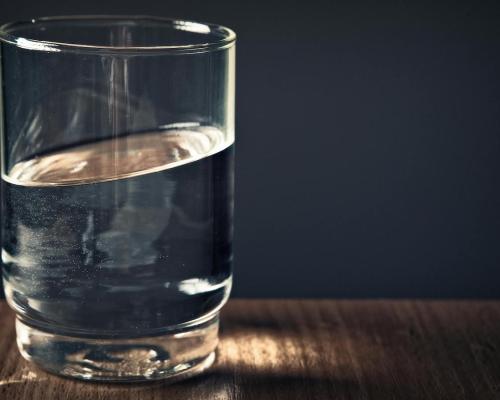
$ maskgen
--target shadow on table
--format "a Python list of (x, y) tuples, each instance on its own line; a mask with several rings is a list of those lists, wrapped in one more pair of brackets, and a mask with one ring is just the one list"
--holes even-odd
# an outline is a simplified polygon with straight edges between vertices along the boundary
[[(51, 376), (36, 380), (21, 382), (0, 383), (0, 399), (17, 399), (48, 398), (55, 400), (101, 399), (118, 400), (132, 399), (137, 400), (146, 399), (205, 400), (256, 399), (260, 400), (273, 399), (367, 399), (367, 387), (361, 387), (355, 382), (281, 375), (270, 375), (254, 373), (240, 374), (236, 376), (230, 372), (213, 371), (199, 377), (171, 384), (162, 383), (130, 384), (99, 384), (80, 382)], [(390, 397), (391, 392), (378, 387), (369, 389), (370, 398), (384, 400)]]

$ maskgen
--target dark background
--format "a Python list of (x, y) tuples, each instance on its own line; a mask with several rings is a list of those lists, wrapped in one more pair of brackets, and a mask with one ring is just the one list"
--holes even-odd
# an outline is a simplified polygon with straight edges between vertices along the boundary
[(1, 22), (50, 15), (79, 14), (148, 14), (214, 22), (230, 26), (238, 33), (237, 70), (237, 185), (234, 295), (243, 297), (500, 297), (500, 8), (492, 1), (446, 2), (265, 1), (115, 0), (109, 1), (1, 0)]

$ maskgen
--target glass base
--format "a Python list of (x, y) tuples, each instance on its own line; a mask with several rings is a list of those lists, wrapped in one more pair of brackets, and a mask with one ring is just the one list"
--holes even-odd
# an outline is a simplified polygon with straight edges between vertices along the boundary
[(16, 319), (17, 343), (23, 357), (33, 362), (43, 369), (55, 374), (84, 380), (126, 382), (166, 379), (183, 379), (200, 373), (209, 367), (215, 359), (215, 351), (218, 341), (218, 331), (219, 321), (217, 313), (213, 318), (197, 326), (169, 332), (160, 336), (121, 339), (121, 338), (105, 339), (68, 336), (44, 331), (26, 324)]

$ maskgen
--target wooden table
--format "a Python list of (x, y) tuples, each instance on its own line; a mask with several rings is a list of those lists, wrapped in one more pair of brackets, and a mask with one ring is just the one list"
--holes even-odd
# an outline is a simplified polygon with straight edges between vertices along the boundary
[(242, 399), (445, 399), (500, 399), (500, 302), (486, 301), (433, 301), (233, 300), (223, 310), (221, 339), (216, 364), (205, 375), (169, 385), (163, 383), (139, 384), (93, 384), (58, 378), (32, 367), (19, 356), (16, 348), (13, 315), (4, 302), (0, 302), (0, 400), (115, 399), (173, 399), (215, 399), (219, 400)]

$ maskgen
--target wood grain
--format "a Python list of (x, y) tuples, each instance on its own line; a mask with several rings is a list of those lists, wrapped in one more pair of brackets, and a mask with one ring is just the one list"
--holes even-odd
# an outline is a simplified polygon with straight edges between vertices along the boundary
[(16, 348), (13, 315), (4, 302), (0, 302), (0, 400), (41, 399), (104, 399), (155, 399), (216, 399), (220, 400), (245, 399), (470, 399), (500, 399), (500, 302), (434, 301), (232, 300), (223, 310), (221, 339), (216, 364), (203, 376), (170, 385), (163, 383), (141, 384), (91, 384), (55, 377), (31, 366), (19, 356)]

